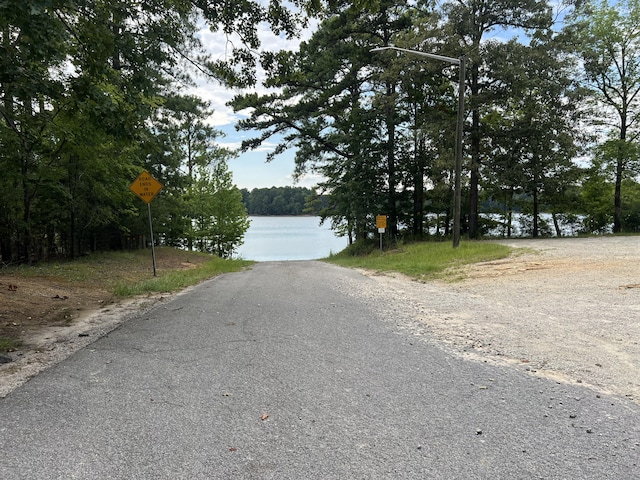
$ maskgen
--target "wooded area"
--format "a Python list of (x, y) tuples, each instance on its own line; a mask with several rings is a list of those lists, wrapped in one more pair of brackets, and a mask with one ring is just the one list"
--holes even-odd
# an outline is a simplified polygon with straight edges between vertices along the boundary
[[(197, 75), (238, 87), (255, 82), (256, 57), (251, 53), (260, 49), (256, 25), (267, 20), (277, 33), (294, 34), (300, 20), (276, 1), (267, 6), (258, 1), (234, 2), (212, 2), (201, 0), (7, 0), (0, 2), (0, 171), (0, 256), (3, 263), (30, 262), (56, 255), (73, 257), (95, 249), (135, 247), (149, 243), (146, 205), (130, 193), (128, 186), (144, 169), (165, 186), (152, 205), (155, 242), (229, 255), (248, 227), (247, 215), (226, 163), (232, 154), (214, 145), (219, 134), (206, 123), (212, 112), (204, 101), (184, 93)], [(229, 55), (224, 61), (208, 56), (197, 33), (206, 24), (212, 30), (240, 36), (242, 42), (228, 46)]]
[[(464, 230), (472, 239), (481, 236), (487, 225), (483, 213), (500, 213), (508, 236), (511, 214), (519, 211), (531, 216), (531, 236), (544, 233), (538, 222), (540, 212), (548, 212), (559, 225), (563, 216), (581, 217), (583, 232), (636, 231), (640, 226), (638, 131), (640, 79), (640, 0), (562, 3), (541, 0), (369, 1), (353, 2), (230, 0), (3, 0), (0, 4), (0, 259), (4, 263), (31, 262), (58, 254), (72, 258), (91, 250), (148, 245), (146, 207), (127, 187), (145, 169), (165, 186), (153, 203), (154, 242), (229, 256), (248, 228), (247, 211), (226, 163), (234, 153), (216, 146), (217, 131), (206, 122), (212, 113), (207, 102), (184, 93), (198, 75), (234, 88), (255, 84), (259, 66), (266, 74), (265, 85), (273, 89), (268, 95), (238, 94), (233, 108), (252, 112), (238, 127), (259, 134), (242, 145), (246, 151), (270, 139), (279, 143), (268, 159), (292, 148), (296, 151), (296, 176), (312, 171), (323, 176), (317, 194), (325, 194), (321, 214), (353, 241), (372, 234), (376, 214), (388, 214), (391, 234), (425, 235), (435, 215), (440, 236), (451, 234), (457, 82), (457, 68), (392, 51), (371, 52), (372, 47), (394, 46), (467, 59), (464, 170)], [(257, 30), (266, 22), (277, 35), (296, 36), (311, 15), (319, 20), (318, 30), (294, 52), (262, 51)], [(204, 26), (238, 40), (228, 43), (228, 57), (210, 58), (197, 33)]]
[[(613, 6), (605, 2), (551, 2), (536, 0), (379, 1), (375, 11), (352, 8), (349, 2), (334, 2), (314, 35), (295, 52), (274, 54), (270, 57), (267, 84), (279, 90), (267, 95), (246, 94), (235, 97), (235, 109), (252, 109), (252, 116), (240, 122), (241, 129), (261, 131), (260, 135), (243, 143), (244, 149), (252, 149), (267, 140), (280, 142), (271, 157), (295, 147), (298, 176), (310, 171), (322, 175), (321, 191), (330, 193), (330, 205), (322, 214), (354, 241), (372, 234), (376, 213), (388, 214), (391, 233), (407, 232), (421, 238), (436, 218), (438, 235), (451, 234), (458, 67), (392, 50), (372, 52), (373, 48), (391, 46), (466, 60), (463, 200), (463, 228), (470, 238), (479, 238), (492, 224), (488, 214), (501, 215), (505, 234), (510, 235), (513, 212), (523, 212), (530, 220), (529, 235), (561, 234), (563, 218), (582, 218), (581, 233), (636, 231), (640, 228), (640, 207), (638, 177), (638, 127), (640, 79), (640, 8), (637, 0), (622, 0)], [(542, 211), (553, 215), (551, 231), (540, 223)]]

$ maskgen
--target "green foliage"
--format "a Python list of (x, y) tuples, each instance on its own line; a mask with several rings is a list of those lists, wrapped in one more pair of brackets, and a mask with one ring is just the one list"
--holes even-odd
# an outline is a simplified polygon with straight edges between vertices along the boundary
[[(366, 239), (372, 233), (375, 214), (387, 214), (393, 236), (403, 227), (419, 238), (430, 227), (429, 214), (438, 215), (436, 235), (450, 235), (453, 197), (453, 159), (457, 97), (456, 75), (440, 64), (393, 51), (363, 55), (372, 45), (391, 45), (455, 56), (469, 54), (469, 141), (471, 161), (465, 165), (471, 173), (470, 184), (462, 186), (469, 195), (468, 229), (472, 237), (481, 232), (477, 203), (479, 186), (505, 206), (505, 214), (511, 216), (517, 197), (531, 213), (531, 235), (536, 236), (544, 231), (540, 214), (542, 210), (556, 214), (577, 209), (568, 202), (576, 199), (582, 172), (574, 163), (585, 137), (577, 130), (582, 89), (576, 84), (575, 63), (564, 45), (567, 37), (551, 32), (551, 10), (542, 2), (487, 1), (479, 2), (446, 2), (440, 11), (427, 1), (415, 7), (401, 3), (380, 2), (378, 10), (358, 12), (340, 3), (308, 42), (302, 43), (300, 51), (268, 56), (268, 85), (282, 90), (262, 96), (252, 93), (236, 97), (233, 102), (235, 110), (252, 108), (252, 115), (240, 123), (240, 129), (261, 131), (260, 135), (243, 143), (243, 149), (254, 148), (272, 137), (281, 141), (269, 158), (295, 147), (297, 175), (314, 172), (325, 178), (318, 186), (330, 196), (321, 214), (337, 232), (349, 236), (350, 242)], [(504, 26), (522, 28), (530, 37), (528, 44), (517, 38), (507, 42), (485, 42), (483, 36)]]
[(624, 213), (622, 219), (622, 232), (640, 232), (640, 184), (639, 182), (629, 179), (624, 181), (623, 180), (622, 209)]
[[(547, 2), (535, 0), (454, 0), (443, 3), (443, 9), (445, 16), (445, 31), (452, 36), (447, 42), (451, 45), (453, 56), (464, 54), (468, 56), (467, 86), (470, 94), (467, 104), (471, 114), (471, 123), (469, 127), (470, 144), (469, 233), (470, 238), (478, 238), (480, 234), (479, 207), (479, 195), (482, 178), (482, 167), (490, 158), (491, 153), (485, 150), (486, 141), (490, 141), (483, 130), (482, 118), (486, 107), (490, 108), (494, 100), (494, 87), (502, 85), (503, 80), (494, 78), (487, 61), (492, 55), (492, 51), (500, 42), (486, 40), (487, 36), (499, 30), (509, 30), (520, 33), (512, 37), (517, 37), (523, 34), (535, 37), (539, 35), (546, 36), (552, 24), (552, 12)], [(513, 65), (515, 72), (520, 67), (519, 63)], [(511, 86), (507, 80), (506, 87)], [(519, 98), (514, 94), (513, 99)]]
[(637, 141), (639, 131), (637, 121), (640, 110), (640, 99), (638, 95), (640, 88), (640, 2), (636, 0), (623, 0), (613, 3), (603, 0), (582, 2), (576, 10), (569, 27), (576, 37), (576, 49), (583, 62), (587, 88), (590, 92), (591, 122), (603, 131), (608, 140), (597, 146), (599, 160), (609, 164), (614, 176), (615, 187), (612, 199), (613, 232), (621, 232), (623, 227), (622, 184), (629, 171), (637, 171), (639, 159)]
[(513, 210), (514, 196), (516, 192), (530, 200), (531, 205), (526, 207), (531, 215), (531, 225), (525, 229), (534, 237), (544, 233), (540, 214), (541, 208), (554, 213), (561, 209), (566, 209), (567, 192), (576, 187), (581, 171), (573, 162), (579, 150), (579, 137), (574, 129), (578, 113), (579, 96), (577, 86), (572, 79), (574, 63), (565, 57), (560, 44), (554, 40), (542, 38), (525, 46), (514, 40), (494, 46), (487, 62), (497, 81), (493, 89), (493, 101), (484, 120), (486, 131), (491, 140), (487, 149), (491, 154), (484, 162), (487, 167), (485, 174), (487, 189), (492, 191), (498, 201), (507, 203), (506, 210), (508, 216)]
[[(462, 220), (472, 238), (482, 230), (478, 217), (480, 189), (508, 217), (516, 208), (531, 212), (533, 236), (543, 229), (537, 222), (541, 209), (556, 215), (579, 212), (578, 199), (589, 230), (606, 231), (611, 220), (615, 231), (637, 228), (634, 177), (640, 169), (637, 120), (640, 107), (640, 1), (579, 2), (563, 31), (553, 31), (550, 4), (536, 0), (428, 1), (288, 2), (280, 1), (213, 2), (201, 0), (98, 1), (5, 0), (0, 3), (0, 219), (0, 258), (4, 263), (30, 262), (62, 255), (73, 258), (89, 251), (155, 243), (202, 249), (226, 256), (238, 245), (247, 226), (241, 198), (253, 214), (319, 214), (352, 242), (370, 237), (376, 214), (388, 214), (392, 235), (408, 230), (415, 239), (429, 233), (431, 214), (437, 215), (437, 236), (450, 235), (457, 86), (457, 68), (393, 51), (370, 53), (371, 47), (390, 45), (451, 56), (467, 55), (465, 166), (463, 184), (470, 215)], [(238, 127), (260, 133), (243, 143), (243, 149), (255, 148), (268, 139), (278, 142), (268, 159), (295, 148), (295, 176), (313, 173), (323, 177), (316, 191), (280, 190), (239, 193), (232, 183), (225, 164), (233, 153), (215, 146), (220, 135), (207, 121), (212, 112), (207, 102), (180, 93), (200, 74), (237, 86), (254, 83), (258, 64), (267, 72), (268, 95), (241, 94), (231, 102), (237, 110), (251, 108), (252, 113)], [(260, 52), (258, 29), (266, 20), (277, 35), (294, 36), (313, 13), (322, 20), (317, 31), (295, 52)], [(156, 239), (148, 239), (147, 208), (126, 188), (144, 167), (165, 186), (152, 205)], [(590, 121), (605, 137), (597, 139), (591, 179), (572, 164), (586, 140), (580, 111), (590, 104)], [(203, 19), (211, 29), (236, 38), (225, 60), (211, 59), (202, 48), (198, 33)], [(511, 41), (486, 41), (487, 34), (506, 27), (519, 29)], [(220, 184), (215, 184), (209, 168), (221, 168)]]
[[(425, 153), (412, 153), (413, 147), (406, 142), (405, 129), (417, 126), (405, 113), (396, 116), (392, 106), (399, 104), (405, 111), (419, 102), (405, 103), (407, 99), (396, 94), (403, 82), (400, 68), (392, 65), (391, 56), (367, 54), (371, 46), (389, 43), (394, 35), (400, 35), (410, 29), (412, 16), (422, 22), (431, 15), (425, 9), (414, 9), (403, 2), (380, 2), (374, 11), (353, 9), (344, 4), (336, 4), (335, 9), (309, 41), (302, 44), (299, 53), (270, 56), (268, 85), (282, 88), (281, 93), (261, 96), (250, 94), (235, 97), (233, 105), (236, 110), (252, 107), (252, 115), (238, 124), (241, 129), (262, 131), (259, 137), (244, 142), (243, 149), (254, 148), (273, 136), (281, 142), (268, 158), (282, 153), (292, 147), (296, 148), (296, 175), (301, 176), (309, 172), (317, 173), (326, 179), (319, 184), (321, 192), (329, 194), (328, 201), (321, 214), (324, 219), (329, 219), (333, 228), (352, 239), (366, 238), (375, 214), (384, 212), (389, 216), (390, 228), (395, 234), (399, 223), (406, 223), (405, 214), (399, 207), (407, 195), (399, 192), (401, 182), (409, 186), (415, 177), (422, 177)], [(439, 81), (433, 89), (421, 78), (424, 89), (432, 94), (422, 112), (431, 111), (430, 106), (436, 105), (448, 111), (446, 98), (452, 94), (452, 89), (441, 87), (445, 80), (438, 70), (429, 70), (429, 76)], [(406, 87), (414, 98), (426, 94), (417, 87), (415, 82), (407, 82)], [(419, 160), (408, 174), (404, 167), (419, 156)], [(419, 69), (413, 67), (412, 72), (417, 74)]]
[[(61, 255), (73, 258), (88, 251), (144, 243), (147, 235), (146, 208), (127, 189), (143, 167), (164, 184), (163, 192), (154, 202), (157, 239), (173, 245), (183, 245), (191, 227), (184, 195), (192, 182), (195, 167), (228, 160), (229, 153), (213, 145), (218, 133), (205, 123), (211, 112), (204, 101), (176, 93), (191, 83), (194, 72), (245, 85), (253, 78), (257, 55), (251, 52), (259, 47), (257, 29), (266, 19), (277, 33), (293, 34), (303, 20), (278, 0), (265, 5), (257, 1), (235, 3), (182, 0), (153, 0), (132, 3), (119, 0), (100, 0), (89, 2), (6, 0), (0, 3), (0, 154), (0, 206), (0, 260), (8, 263), (33, 261)], [(242, 41), (234, 45), (232, 58), (227, 62), (212, 61), (203, 50), (198, 34), (202, 17), (210, 22), (211, 29), (240, 34)]]
[(352, 257), (367, 256), (380, 249), (378, 239), (362, 239), (350, 244), (339, 253), (331, 255), (332, 260), (334, 257), (338, 263), (343, 258)]
[(201, 167), (197, 172), (197, 178), (187, 192), (193, 227), (192, 236), (189, 240), (198, 251), (213, 253), (224, 258), (229, 258), (237, 247), (242, 244), (243, 237), (249, 227), (249, 221), (246, 208), (242, 202), (242, 195), (239, 189), (232, 184), (231, 175), (227, 168), (226, 163), (222, 162), (208, 168)]
[(614, 195), (615, 185), (597, 170), (593, 169), (583, 184), (580, 193), (580, 199), (583, 211), (586, 213), (584, 221), (584, 232), (601, 233), (609, 233), (609, 227), (613, 219), (611, 204), (611, 200)]
[(164, 243), (189, 249), (209, 252), (226, 257), (239, 245), (248, 226), (245, 211), (241, 203), (241, 196), (233, 184), (227, 161), (235, 153), (215, 145), (221, 134), (205, 122), (211, 114), (210, 105), (197, 97), (172, 94), (166, 97), (156, 116), (156, 135), (149, 135), (146, 169), (155, 173), (164, 186), (162, 193), (154, 202), (154, 211), (160, 225), (159, 235)]
[(512, 251), (509, 247), (495, 243), (481, 242), (462, 242), (459, 247), (455, 249), (447, 242), (422, 242), (401, 245), (398, 249), (382, 253), (377, 249), (366, 255), (353, 255), (347, 250), (331, 257), (326, 261), (353, 268), (364, 268), (384, 272), (395, 271), (422, 280), (436, 278), (458, 279), (460, 274), (456, 269), (464, 265), (468, 264), (505, 258), (510, 255)]

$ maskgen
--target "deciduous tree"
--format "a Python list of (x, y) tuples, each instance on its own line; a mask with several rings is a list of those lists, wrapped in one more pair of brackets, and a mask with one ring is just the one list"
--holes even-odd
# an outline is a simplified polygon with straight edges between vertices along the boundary
[(640, 116), (640, 2), (636, 0), (623, 0), (613, 3), (603, 1), (587, 1), (577, 9), (571, 24), (577, 39), (575, 45), (583, 61), (586, 85), (591, 89), (594, 109), (592, 113), (607, 137), (605, 148), (601, 149), (607, 163), (613, 167), (615, 178), (613, 219), (613, 230), (618, 233), (622, 228), (622, 185), (626, 174), (637, 171), (638, 163), (638, 148), (634, 145), (638, 140)]
[(575, 78), (572, 57), (562, 50), (562, 45), (551, 36), (539, 35), (526, 46), (514, 40), (493, 46), (486, 60), (491, 69), (493, 81), (488, 90), (493, 99), (491, 106), (486, 108), (492, 112), (485, 121), (485, 150), (491, 154), (484, 164), (488, 188), (502, 186), (508, 204), (514, 192), (518, 191), (531, 199), (532, 235), (537, 238), (539, 231), (538, 225), (542, 205), (555, 211), (564, 193), (577, 183), (579, 169), (573, 162), (579, 149), (580, 134), (575, 127), (578, 123), (579, 90)]

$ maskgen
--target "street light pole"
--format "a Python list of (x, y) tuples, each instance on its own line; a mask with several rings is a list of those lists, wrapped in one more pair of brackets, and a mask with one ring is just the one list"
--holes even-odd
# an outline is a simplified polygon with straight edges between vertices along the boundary
[(444, 56), (391, 46), (372, 48), (370, 52), (377, 52), (385, 50), (394, 50), (426, 57), (432, 59), (446, 62), (459, 66), (458, 106), (456, 135), (455, 156), (454, 183), (454, 214), (453, 237), (453, 247), (458, 248), (460, 241), (461, 219), (461, 189), (463, 130), (464, 112), (464, 93), (465, 71), (465, 56), (463, 55), (458, 58)]
[(464, 111), (465, 57), (463, 54), (459, 59), (459, 72), (458, 103), (455, 156), (454, 204), (453, 248), (457, 248), (460, 242), (461, 220), (461, 202), (462, 190), (461, 185), (462, 167), (463, 145)]

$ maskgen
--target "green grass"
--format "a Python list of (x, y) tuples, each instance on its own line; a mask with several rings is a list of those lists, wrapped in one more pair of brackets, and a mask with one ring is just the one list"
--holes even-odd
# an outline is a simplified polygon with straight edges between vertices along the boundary
[(469, 264), (506, 258), (511, 254), (512, 249), (506, 246), (491, 242), (475, 241), (460, 242), (459, 248), (454, 249), (450, 242), (424, 242), (405, 244), (394, 250), (382, 252), (376, 250), (364, 255), (351, 255), (348, 249), (325, 260), (342, 266), (353, 268), (363, 268), (381, 272), (398, 272), (420, 280), (439, 278), (448, 278), (455, 280), (460, 278), (460, 267)]
[(157, 276), (153, 277), (153, 263), (150, 249), (143, 250), (94, 253), (71, 261), (58, 261), (44, 262), (31, 266), (23, 265), (0, 270), (0, 274), (20, 275), (27, 277), (48, 277), (67, 284), (107, 290), (119, 297), (126, 297), (155, 292), (172, 292), (197, 283), (203, 280), (224, 273), (242, 270), (253, 262), (242, 260), (228, 260), (202, 253), (185, 251), (167, 247), (156, 248)]
[(19, 347), (21, 343), (13, 339), (5, 338), (0, 337), (0, 353), (6, 353), (11, 351)]
[(209, 261), (204, 263), (193, 269), (179, 270), (173, 270), (161, 273), (158, 276), (139, 280), (134, 282), (130, 281), (125, 281), (117, 283), (113, 288), (113, 292), (116, 296), (123, 297), (129, 297), (147, 293), (151, 293), (172, 292), (200, 282), (223, 273), (238, 271), (251, 264), (252, 262), (241, 260), (225, 260), (213, 257)]

